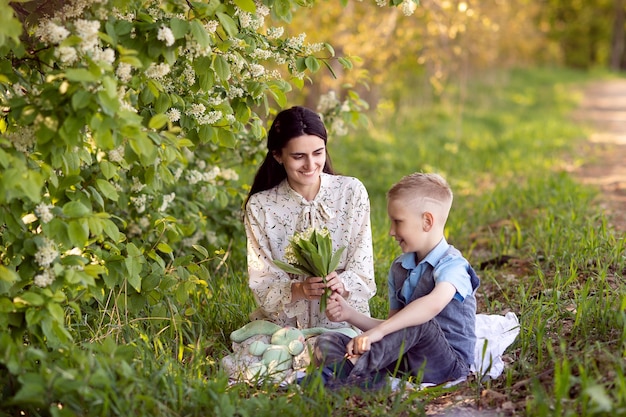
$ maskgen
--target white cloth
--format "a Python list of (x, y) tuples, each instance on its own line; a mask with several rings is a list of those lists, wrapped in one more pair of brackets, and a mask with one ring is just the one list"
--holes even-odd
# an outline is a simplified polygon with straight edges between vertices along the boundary
[(287, 325), (299, 328), (322, 327), (329, 328), (350, 327), (346, 322), (337, 323), (329, 321), (324, 313), (320, 312), (319, 301), (300, 300), (296, 302), (291, 301), (291, 284), (296, 280), (302, 280), (307, 277), (291, 276), (273, 264), (273, 259), (284, 260), (284, 252), (295, 232), (301, 232), (310, 227), (327, 228), (331, 236), (334, 250), (345, 246), (337, 271), (349, 295), (347, 302), (361, 312), (369, 315), (369, 299), (377, 292), (374, 276), (369, 197), (363, 184), (356, 178), (322, 173), (320, 190), (314, 200), (308, 201), (290, 187), (287, 179), (272, 189), (253, 194), (247, 202), (244, 222), (247, 236), (247, 252), (249, 284), (261, 312), (254, 318), (263, 318), (283, 326)]
[(507, 347), (511, 345), (515, 340), (520, 331), (520, 324), (516, 314), (510, 311), (505, 315), (496, 315), (476, 314), (476, 333), (477, 341), (475, 347), (475, 359), (471, 371), (477, 374), (481, 379), (487, 377), (494, 379), (500, 376), (504, 369), (504, 363), (502, 356)]

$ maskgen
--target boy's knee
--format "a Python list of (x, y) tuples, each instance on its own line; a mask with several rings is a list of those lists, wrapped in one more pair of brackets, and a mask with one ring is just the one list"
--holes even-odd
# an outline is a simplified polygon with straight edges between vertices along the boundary
[(336, 360), (336, 357), (342, 357), (345, 353), (345, 347), (347, 342), (343, 341), (345, 335), (333, 331), (320, 334), (316, 339), (314, 347), (313, 358), (315, 364), (320, 365), (325, 363), (330, 359), (331, 361)]

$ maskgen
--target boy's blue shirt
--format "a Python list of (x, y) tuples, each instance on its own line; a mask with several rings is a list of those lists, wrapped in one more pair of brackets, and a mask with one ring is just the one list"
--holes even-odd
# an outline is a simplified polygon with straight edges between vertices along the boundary
[(480, 284), (480, 280), (469, 263), (456, 248), (450, 245), (442, 238), (441, 242), (416, 266), (416, 253), (408, 253), (400, 256), (390, 265), (389, 280), (389, 289), (390, 309), (400, 310), (410, 302), (431, 293), (437, 283), (445, 281), (453, 284), (457, 291), (454, 297), (434, 319), (439, 325), (449, 344), (465, 361), (469, 365), (474, 362), (476, 306), (476, 301), (474, 293)]
[(468, 271), (469, 264), (465, 258), (456, 256), (450, 256), (443, 258), (450, 247), (445, 238), (442, 238), (438, 245), (430, 251), (420, 263), (416, 265), (416, 254), (413, 252), (405, 253), (397, 258), (394, 263), (400, 262), (403, 268), (410, 272), (401, 289), (395, 288), (394, 278), (391, 269), (388, 277), (389, 295), (389, 307), (393, 310), (398, 310), (405, 306), (409, 301), (416, 287), (418, 282), (424, 271), (424, 267), (426, 263), (430, 264), (434, 269), (434, 276), (435, 282), (450, 282), (457, 290), (454, 297), (457, 301), (462, 301), (473, 293), (472, 285)]

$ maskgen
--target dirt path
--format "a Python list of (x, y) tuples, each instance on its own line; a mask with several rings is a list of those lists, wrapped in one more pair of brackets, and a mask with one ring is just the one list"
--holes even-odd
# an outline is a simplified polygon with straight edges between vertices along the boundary
[(574, 169), (574, 174), (584, 183), (597, 186), (601, 192), (600, 207), (604, 210), (611, 225), (615, 230), (626, 231), (626, 80), (613, 80), (591, 84), (584, 89), (584, 98), (580, 108), (576, 111), (574, 117), (581, 121), (588, 122), (594, 127), (595, 131), (590, 137), (581, 154), (585, 156), (585, 164)]

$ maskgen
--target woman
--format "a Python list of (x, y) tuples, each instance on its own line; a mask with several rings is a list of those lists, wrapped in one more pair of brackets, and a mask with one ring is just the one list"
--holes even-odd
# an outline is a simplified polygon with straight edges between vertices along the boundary
[[(333, 328), (350, 327), (346, 322), (331, 322), (320, 309), (320, 300), (325, 286), (340, 294), (357, 310), (369, 315), (369, 300), (375, 293), (369, 200), (366, 189), (358, 179), (334, 174), (326, 147), (327, 133), (321, 118), (313, 111), (303, 107), (296, 106), (278, 113), (268, 133), (268, 152), (254, 179), (245, 207), (245, 225), (247, 240), (249, 283), (259, 307), (252, 315), (252, 319), (264, 319), (280, 325), (300, 328), (319, 327)], [(284, 260), (285, 251), (294, 233), (303, 231), (311, 227), (329, 229), (334, 250), (345, 246), (338, 268), (327, 276), (325, 285), (322, 277), (291, 276), (272, 263), (275, 259)]]

